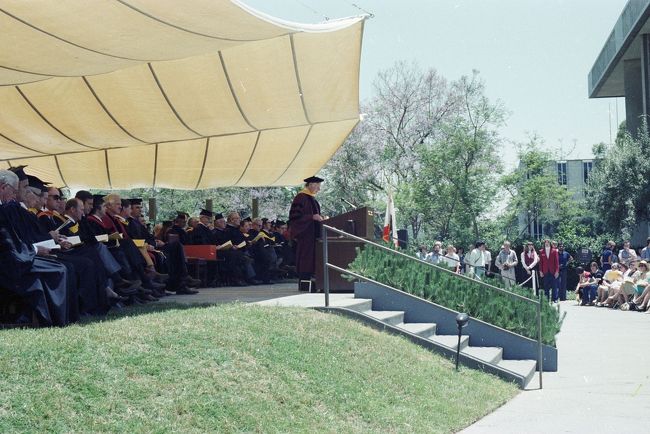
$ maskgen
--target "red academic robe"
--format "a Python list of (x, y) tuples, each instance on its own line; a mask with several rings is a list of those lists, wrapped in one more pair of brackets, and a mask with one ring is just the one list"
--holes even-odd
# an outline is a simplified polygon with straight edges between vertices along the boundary
[(313, 215), (320, 214), (320, 206), (314, 196), (301, 191), (294, 199), (291, 205), (289, 216), (289, 229), (291, 238), (296, 240), (296, 266), (298, 274), (313, 274), (315, 271), (315, 258), (316, 240), (320, 237), (322, 226), (320, 222), (313, 220)]

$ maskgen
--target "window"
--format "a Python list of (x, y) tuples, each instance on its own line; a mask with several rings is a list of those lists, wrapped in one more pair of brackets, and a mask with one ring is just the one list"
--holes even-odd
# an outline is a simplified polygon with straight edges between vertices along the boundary
[(565, 162), (558, 162), (557, 165), (558, 179), (558, 183), (561, 185), (567, 185), (567, 163)]
[(544, 234), (543, 227), (543, 223), (539, 222), (537, 218), (533, 218), (530, 222), (528, 230), (531, 239), (538, 240), (542, 238)]
[(588, 183), (589, 176), (592, 170), (593, 166), (593, 162), (591, 161), (586, 161), (584, 162), (583, 163), (583, 176), (584, 184), (587, 185)]

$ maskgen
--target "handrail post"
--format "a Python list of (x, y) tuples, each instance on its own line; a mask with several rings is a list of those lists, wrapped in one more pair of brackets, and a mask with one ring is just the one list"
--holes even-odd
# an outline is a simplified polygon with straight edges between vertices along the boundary
[[(543, 301), (542, 291), (537, 289), (537, 280), (535, 275), (532, 280), (533, 282), (533, 289), (534, 293), (538, 293), (537, 314), (538, 341), (538, 363), (537, 361), (539, 372), (539, 388), (542, 389), (543, 387), (542, 377), (543, 375), (543, 358), (542, 335), (541, 306)], [(532, 273), (537, 273), (534, 269)]]
[(323, 246), (323, 279), (325, 299), (325, 307), (329, 307), (329, 294), (330, 290), (329, 275), (329, 271), (328, 262), (329, 264), (328, 255), (328, 244), (327, 229), (325, 225), (322, 225), (322, 230), (321, 235)]

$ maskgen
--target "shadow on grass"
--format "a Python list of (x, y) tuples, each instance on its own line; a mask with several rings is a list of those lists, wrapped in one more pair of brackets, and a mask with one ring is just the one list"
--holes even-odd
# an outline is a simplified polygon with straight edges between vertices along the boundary
[(84, 326), (100, 322), (104, 322), (116, 320), (126, 317), (131, 317), (151, 314), (169, 311), (174, 311), (194, 309), (200, 309), (217, 306), (213, 303), (202, 303), (192, 304), (172, 302), (166, 302), (164, 303), (149, 303), (144, 305), (128, 306), (119, 309), (113, 308), (105, 316), (93, 316), (83, 317), (75, 324), (79, 326)]

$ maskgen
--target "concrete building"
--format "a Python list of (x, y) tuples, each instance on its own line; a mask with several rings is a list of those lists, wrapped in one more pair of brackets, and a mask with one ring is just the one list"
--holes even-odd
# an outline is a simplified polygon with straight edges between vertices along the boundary
[[(650, 125), (650, 57), (650, 0), (629, 0), (615, 24), (613, 29), (605, 43), (588, 76), (588, 94), (590, 98), (624, 97), (626, 112), (626, 128), (632, 135), (636, 135), (644, 117)], [(636, 246), (644, 246), (646, 238), (650, 235), (650, 222), (643, 222), (631, 230), (632, 234), (632, 244)]]
[(591, 98), (625, 97), (626, 123), (628, 131), (632, 134), (636, 134), (641, 124), (642, 118), (650, 114), (650, 0), (630, 0), (624, 8), (613, 29), (605, 43), (588, 76), (588, 94)]

